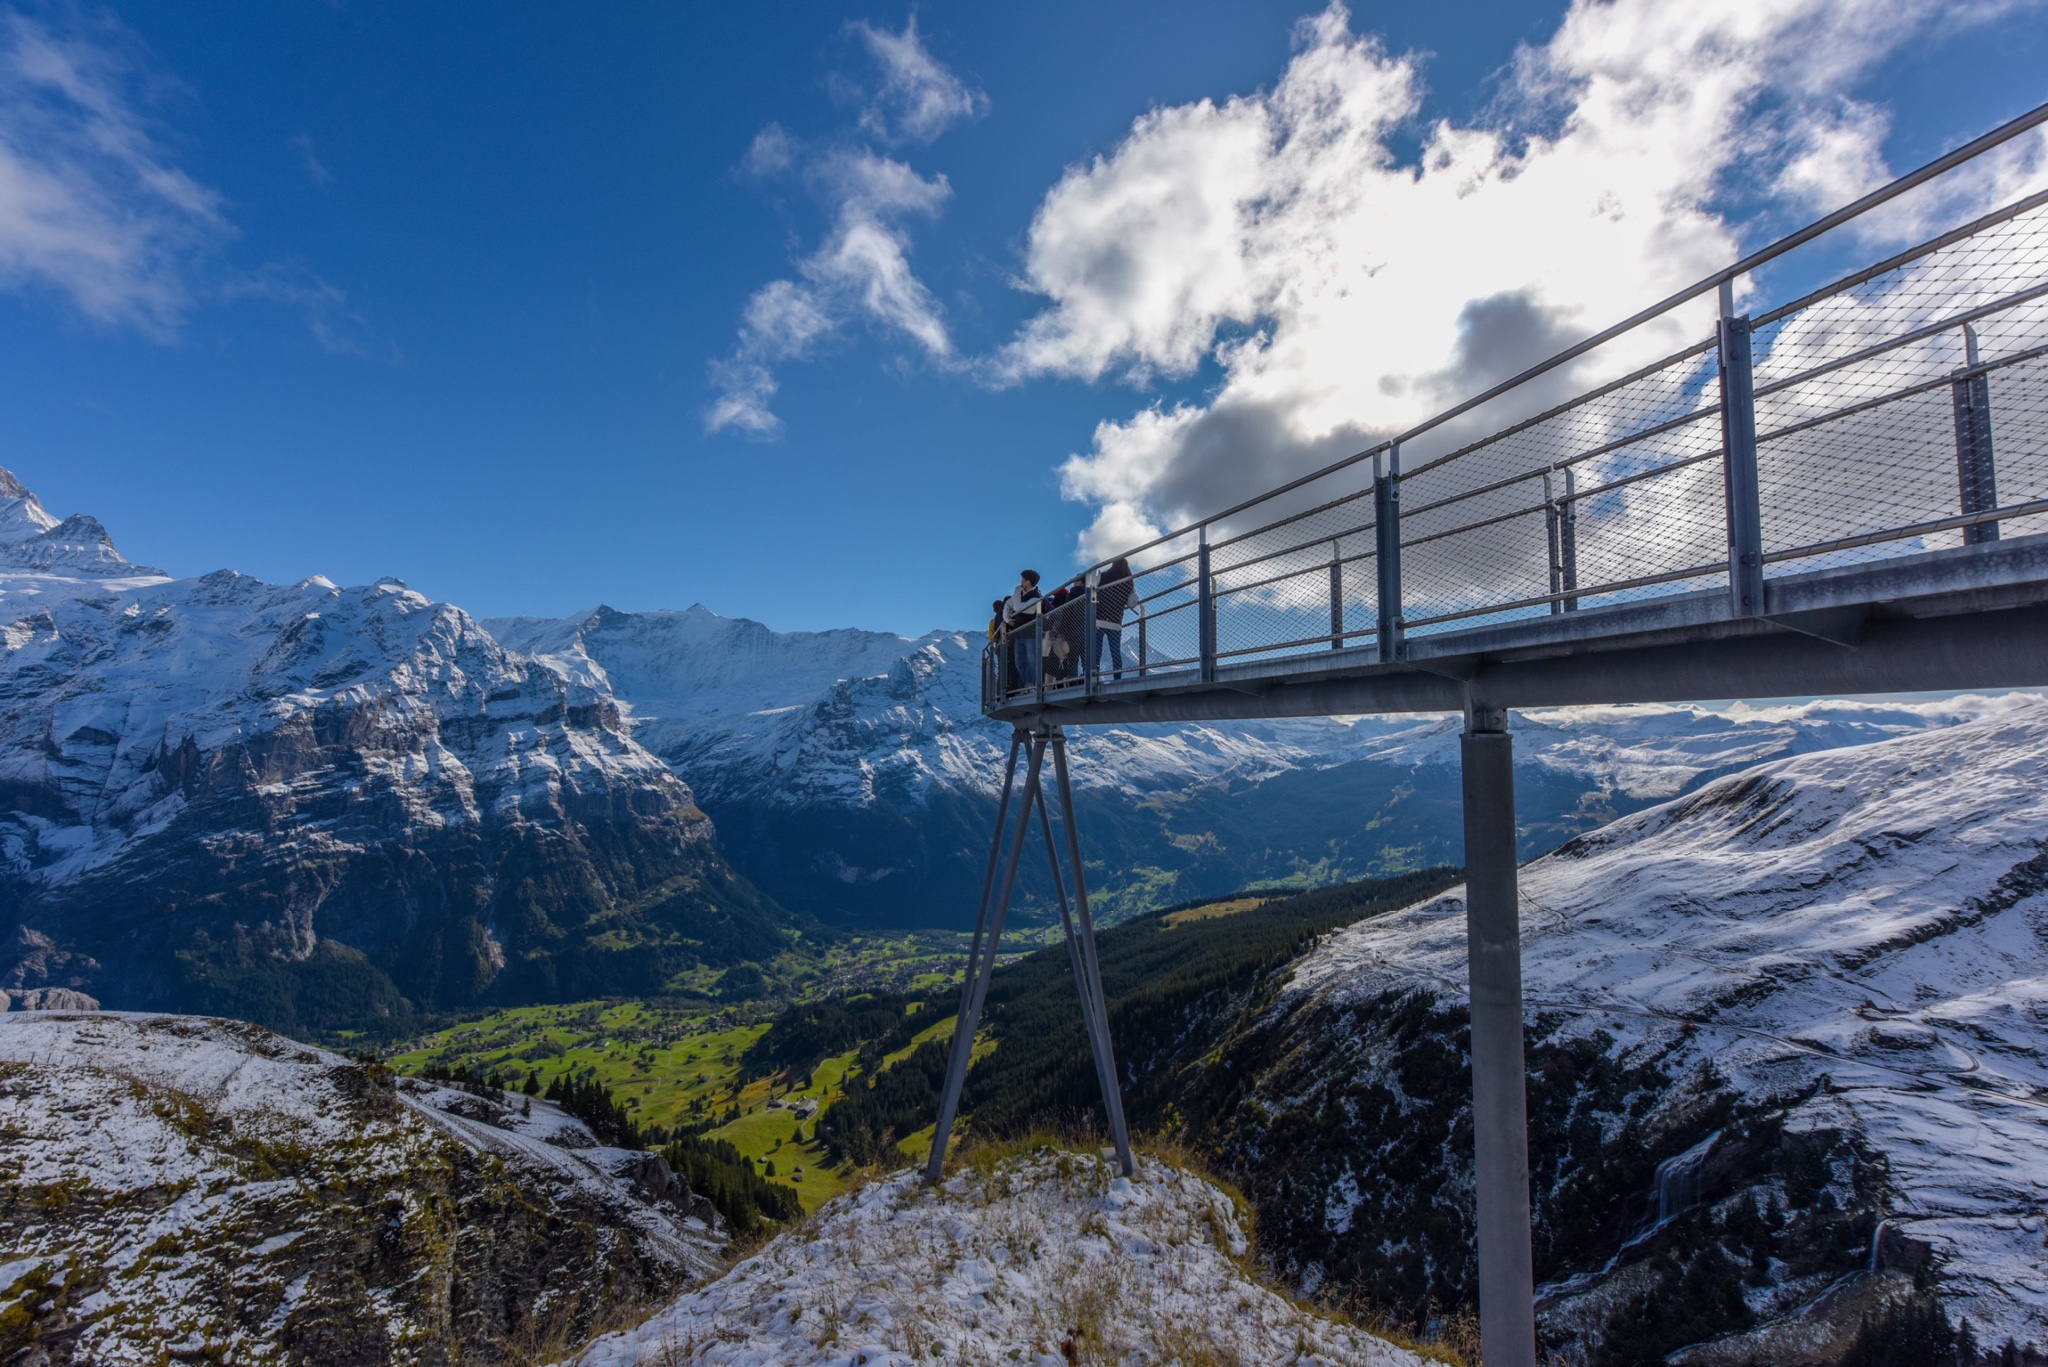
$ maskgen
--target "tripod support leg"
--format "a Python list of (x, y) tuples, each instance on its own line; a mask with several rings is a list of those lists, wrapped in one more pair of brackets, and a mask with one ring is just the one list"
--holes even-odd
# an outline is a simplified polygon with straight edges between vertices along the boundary
[[(1121, 1109), (1117, 1104), (1117, 1080), (1110, 1050), (1106, 1019), (1097, 978), (1090, 973), (1063, 880), (1058, 849), (1049, 820), (1049, 804), (1041, 791), (1038, 809), (1055, 895), (1060, 911), (1066, 945), (1075, 981), (1085, 1031), (1105, 1105), (1105, 1113), (1115, 1117)], [(1076, 873), (1078, 893), (1080, 873)]]
[(1087, 981), (1081, 985), (1084, 1007), (1092, 1000), (1100, 1045), (1098, 1068), (1105, 1075), (1103, 1089), (1112, 1138), (1123, 1174), (1135, 1175), (1135, 1161), (1130, 1146), (1106, 1013), (1106, 1004), (1085, 884), (1085, 876), (1066, 757), (1064, 735), (1056, 730), (1050, 738), (1073, 879), (1082, 963)]
[[(928, 1181), (935, 1185), (943, 1175), (944, 1160), (971, 1056), (972, 1044), (998, 953), (1001, 934), (1014, 889), (1033, 804), (1039, 796), (1045, 740), (1031, 740), (1026, 777), (1017, 823), (1002, 870), (999, 894), (986, 918), (988, 929), (985, 943), (977, 933), (976, 946), (980, 957), (970, 960), (950, 1056), (947, 1075), (927, 1170)], [(998, 848), (1005, 835), (1001, 808), (994, 839)], [(1021, 741), (1021, 736), (1012, 744), (1012, 766)], [(1009, 792), (1006, 774), (1005, 807)], [(992, 861), (989, 883), (994, 884)]]

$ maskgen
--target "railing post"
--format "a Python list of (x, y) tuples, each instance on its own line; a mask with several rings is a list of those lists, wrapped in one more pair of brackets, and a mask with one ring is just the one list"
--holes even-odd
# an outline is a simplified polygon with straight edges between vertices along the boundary
[[(1987, 374), (1973, 373), (1980, 362), (1975, 328), (1967, 323), (1963, 327), (1967, 365), (1952, 385), (1956, 451), (1961, 513), (1969, 515), (1991, 512), (1998, 507)], [(1994, 543), (2001, 538), (1997, 522), (1982, 522), (1962, 528), (1964, 545)]]
[(1045, 700), (1045, 612), (1042, 596), (1038, 601), (1038, 611), (1033, 614), (1036, 663), (1035, 672), (1036, 677), (1028, 684), (1034, 691), (1036, 703), (1042, 707)]
[(1138, 597), (1134, 589), (1133, 600), (1137, 614), (1137, 654), (1136, 667), (1137, 677), (1141, 679), (1147, 675), (1148, 648), (1147, 621), (1142, 601), (1138, 601)]
[(1332, 560), (1329, 568), (1331, 649), (1343, 649), (1345, 633), (1341, 539), (1332, 539)]
[(1206, 523), (1199, 529), (1198, 564), (1198, 636), (1199, 676), (1203, 683), (1213, 682), (1215, 675), (1217, 644), (1210, 554)]
[(1550, 609), (1553, 615), (1576, 610), (1577, 599), (1568, 595), (1576, 588), (1575, 479), (1573, 471), (1568, 466), (1562, 471), (1565, 493), (1561, 499), (1555, 495), (1552, 471), (1546, 471), (1543, 477), (1549, 569)]
[(1565, 612), (1577, 611), (1579, 605), (1575, 592), (1577, 586), (1576, 521), (1576, 495), (1575, 472), (1568, 466), (1564, 471), (1564, 495), (1558, 518), (1562, 590), (1566, 594), (1562, 606)]
[(1084, 693), (1091, 695), (1095, 693), (1099, 682), (1097, 586), (1085, 583), (1084, 638)]
[(1375, 516), (1378, 611), (1377, 633), (1379, 657), (1383, 662), (1395, 661), (1403, 657), (1399, 506), (1400, 453), (1398, 444), (1390, 447), (1376, 460), (1375, 489)]
[(1552, 471), (1547, 469), (1542, 476), (1548, 568), (1548, 592), (1551, 597), (1549, 608), (1551, 615), (1562, 613), (1562, 575), (1560, 511), (1554, 492)]
[(1759, 616), (1764, 611), (1764, 583), (1750, 318), (1734, 316), (1732, 282), (1723, 280), (1720, 291), (1721, 315), (1718, 334), (1724, 461), (1724, 489), (1729, 556), (1731, 610), (1735, 616)]

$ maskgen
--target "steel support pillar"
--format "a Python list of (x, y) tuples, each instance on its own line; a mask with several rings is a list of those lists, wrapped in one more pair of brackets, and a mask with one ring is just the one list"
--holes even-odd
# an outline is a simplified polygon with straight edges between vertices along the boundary
[[(1105, 1115), (1122, 1173), (1135, 1174), (1135, 1161), (1129, 1143), (1089, 907), (1062, 732), (1052, 728), (1029, 737), (1021, 730), (1013, 737), (973, 942), (971, 946), (927, 1170), (927, 1179), (935, 1185), (941, 1178), (980, 1019), (998, 957), (1001, 936), (1034, 814), (1042, 832), (1081, 1008), (1084, 1031), (1103, 1095)], [(1050, 747), (1058, 780), (1066, 849), (1070, 862), (1074, 898), (1070, 904), (1044, 785), (1044, 757)], [(1028, 751), (1027, 773), (1014, 829), (1008, 825), (1010, 797), (1020, 751)]]
[(1503, 709), (1468, 703), (1462, 755), (1468, 942), (1480, 1310), (1482, 1356), (1488, 1367), (1535, 1367), (1533, 1288), (1516, 837), (1511, 740)]

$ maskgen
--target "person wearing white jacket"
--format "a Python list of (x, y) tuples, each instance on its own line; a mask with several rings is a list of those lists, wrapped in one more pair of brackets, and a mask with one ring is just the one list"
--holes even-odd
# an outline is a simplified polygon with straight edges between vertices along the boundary
[(1021, 570), (1019, 584), (1003, 605), (1003, 622), (1010, 645), (1007, 653), (1011, 674), (1009, 685), (1010, 690), (1036, 687), (1039, 681), (1040, 662), (1035, 619), (1042, 609), (1039, 587), (1040, 575), (1033, 569)]

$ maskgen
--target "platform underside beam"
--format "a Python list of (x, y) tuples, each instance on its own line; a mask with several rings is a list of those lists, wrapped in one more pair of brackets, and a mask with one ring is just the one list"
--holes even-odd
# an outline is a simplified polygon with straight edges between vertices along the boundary
[(2007, 688), (2048, 685), (2048, 607), (2032, 606), (1938, 618), (1846, 614), (1823, 620), (1767, 622), (1758, 630), (1716, 639), (1625, 645), (1531, 658), (1469, 656), (1303, 681), (1278, 678), (1262, 686), (1218, 687), (1105, 696), (1045, 709), (1064, 725), (1109, 725), (1413, 712), (1458, 712), (1475, 698), (1503, 708)]

